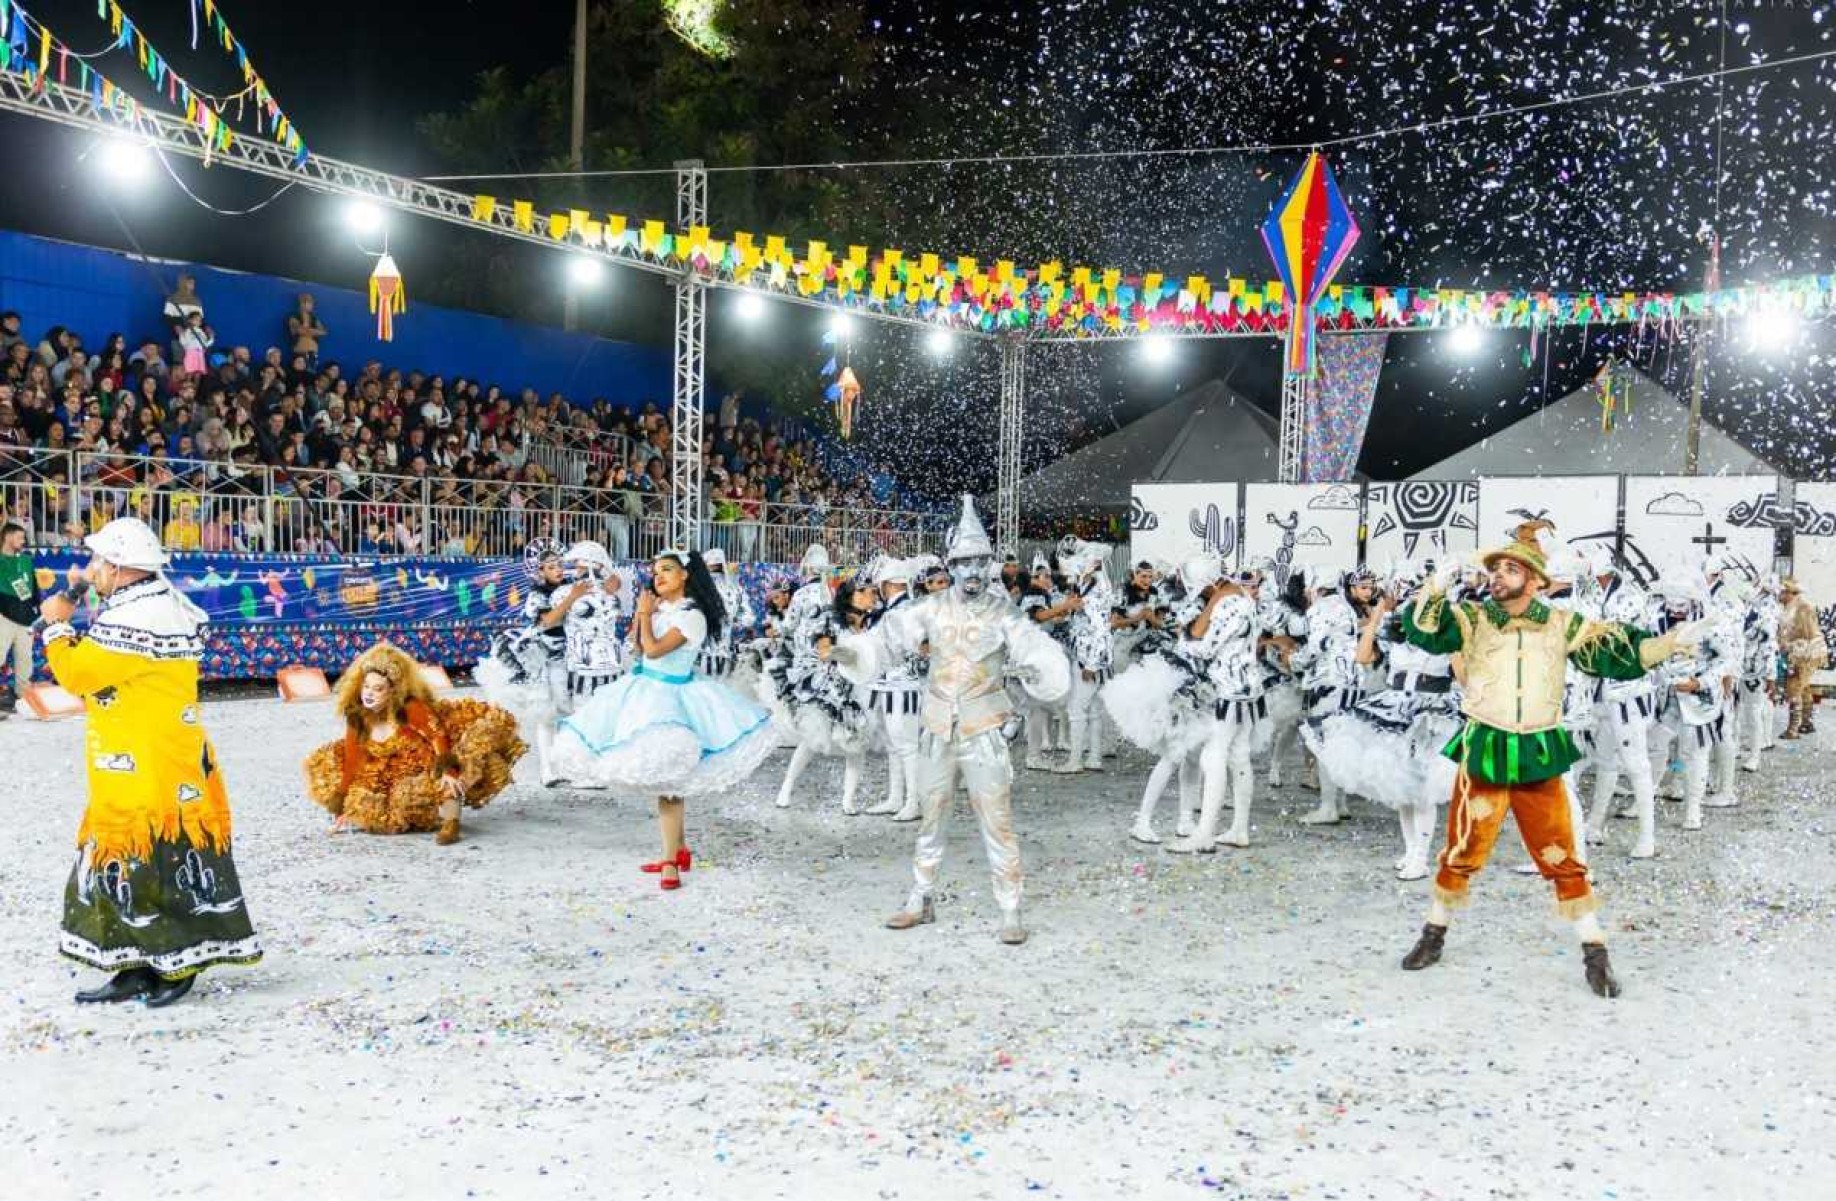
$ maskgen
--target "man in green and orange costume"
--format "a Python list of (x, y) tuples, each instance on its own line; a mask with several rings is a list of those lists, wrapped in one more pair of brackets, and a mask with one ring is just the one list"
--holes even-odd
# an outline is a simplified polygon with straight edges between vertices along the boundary
[(1520, 525), (1511, 543), (1482, 557), (1490, 576), (1490, 597), (1483, 602), (1449, 602), (1440, 576), (1401, 615), (1407, 640), (1434, 654), (1460, 654), (1464, 665), (1462, 708), (1467, 724), (1444, 752), (1460, 765), (1427, 924), (1402, 965), (1405, 970), (1421, 970), (1439, 961), (1451, 910), (1467, 902), (1470, 879), (1486, 864), (1507, 813), (1512, 817), (1539, 873), (1553, 884), (1560, 913), (1574, 921), (1583, 947), (1586, 979), (1595, 993), (1606, 998), (1619, 995), (1597, 914), (1598, 904), (1579, 856), (1563, 775), (1583, 755), (1561, 723), (1566, 664), (1571, 661), (1584, 673), (1610, 679), (1635, 679), (1698, 638), (1695, 625), (1679, 626), (1662, 636), (1619, 624), (1597, 622), (1539, 599), (1551, 582), (1545, 554), (1535, 537), (1546, 521)]

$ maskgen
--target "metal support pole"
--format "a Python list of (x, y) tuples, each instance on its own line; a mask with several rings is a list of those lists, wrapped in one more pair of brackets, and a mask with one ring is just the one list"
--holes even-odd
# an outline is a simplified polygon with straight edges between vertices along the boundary
[[(1693, 349), (1691, 385), (1683, 472), (1687, 475), (1699, 475), (1699, 452), (1703, 402), (1710, 343), (1715, 325), (1712, 315), (1700, 323)], [(1705, 278), (1704, 292), (1713, 293), (1719, 288), (1719, 235), (1711, 233), (1709, 237), (1709, 261)]]
[[(584, 155), (587, 23), (587, 0), (577, 0), (573, 42), (570, 148), (571, 167), (576, 172), (584, 170)], [(564, 296), (563, 327), (572, 332), (578, 325), (579, 299), (575, 284), (570, 281)]]
[(1304, 438), (1306, 412), (1311, 399), (1312, 381), (1310, 377), (1284, 374), (1282, 384), (1278, 460), (1278, 481), (1286, 483), (1301, 482), (1303, 478)]
[[(701, 549), (702, 487), (702, 441), (705, 370), (706, 282), (686, 265), (675, 281), (675, 319), (672, 403), (672, 466), (668, 528), (671, 544), (686, 550)], [(676, 162), (678, 229), (707, 225), (707, 176), (702, 159)]]
[(996, 548), (1004, 554), (1018, 551), (1020, 534), (1019, 491), (1025, 391), (1025, 343), (1017, 338), (1003, 342), (1001, 349), (1001, 387), (999, 419), (997, 501), (996, 510)]

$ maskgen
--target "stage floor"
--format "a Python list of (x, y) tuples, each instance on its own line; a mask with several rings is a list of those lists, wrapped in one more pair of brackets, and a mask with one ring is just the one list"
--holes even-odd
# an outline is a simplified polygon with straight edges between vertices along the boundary
[(536, 788), (533, 761), (449, 850), (422, 836), (335, 835), (301, 790), (300, 760), (336, 732), (329, 709), (242, 700), (204, 706), (236, 807), (238, 865), (268, 957), (257, 968), (214, 971), (175, 1009), (78, 1009), (68, 994), (98, 977), (56, 957), (57, 914), (82, 797), (81, 724), (0, 723), (9, 852), (0, 880), (0, 1082), (1, 1196), (27, 1198), (837, 1198), (1167, 1197), (1318, 1198), (1807, 1198), (1836, 1192), (1835, 853), (1828, 746), (1783, 743), (1742, 786), (1746, 803), (1685, 835), (1679, 805), (1661, 805), (1660, 860), (1628, 862), (1629, 822), (1593, 858), (1624, 997), (1596, 1000), (1544, 884), (1503, 869), (1524, 859), (1514, 835), (1451, 932), (1443, 965), (1417, 975), (1396, 968), (1421, 924), (1428, 884), (1394, 881), (1395, 819), (1365, 802), (1338, 828), (1298, 827), (1311, 793), (1262, 790), (1251, 850), (1182, 860), (1125, 839), (1148, 762), (1071, 778), (1022, 773), (1015, 804), (1026, 857), (1029, 945), (1001, 947), (973, 818), (958, 805), (936, 925), (898, 934), (879, 925), (907, 894), (913, 827), (838, 813), (839, 767), (819, 763), (793, 810), (772, 807), (785, 753), (734, 796), (689, 806), (696, 867), (675, 895), (634, 869), (655, 847), (645, 799)]

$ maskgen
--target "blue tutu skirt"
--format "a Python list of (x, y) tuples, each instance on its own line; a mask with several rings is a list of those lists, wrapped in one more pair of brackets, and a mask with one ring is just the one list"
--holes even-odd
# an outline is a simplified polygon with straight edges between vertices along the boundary
[(573, 716), (561, 721), (550, 760), (555, 773), (576, 784), (665, 796), (703, 795), (728, 789), (747, 779), (778, 745), (768, 712), (721, 683), (694, 675), (665, 674), (650, 665), (643, 664), (594, 694)]

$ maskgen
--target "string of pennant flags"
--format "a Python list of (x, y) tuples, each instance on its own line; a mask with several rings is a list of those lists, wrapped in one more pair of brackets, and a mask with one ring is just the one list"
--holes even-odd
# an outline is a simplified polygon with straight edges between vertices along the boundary
[[(740, 231), (721, 239), (704, 226), (671, 230), (664, 221), (642, 221), (580, 209), (540, 213), (532, 201), (511, 200), (475, 195), (472, 220), (544, 235), (558, 243), (647, 260), (839, 307), (878, 311), (977, 332), (1034, 331), (1095, 336), (1163, 331), (1183, 333), (1278, 333), (1285, 330), (1291, 305), (1281, 282), (1140, 273), (1047, 262), (1028, 269), (1006, 259), (985, 264), (975, 259), (850, 245), (841, 251), (820, 240), (795, 250), (787, 237)], [(1630, 292), (1331, 285), (1312, 308), (1323, 330), (1420, 330), (1466, 324), (1537, 330), (1607, 324), (1664, 328), (1680, 322), (1763, 313), (1818, 317), (1836, 312), (1836, 275), (1805, 275), (1764, 284), (1699, 292)]]
[[(198, 127), (207, 145), (227, 151), (234, 128), (223, 112), (233, 105), (238, 114), (251, 105), (257, 130), (293, 153), (297, 162), (303, 162), (309, 153), (304, 141), (235, 37), (214, 0), (192, 0), (195, 20), (199, 3), (208, 29), (219, 46), (236, 60), (244, 86), (232, 95), (218, 96), (195, 87), (176, 71), (115, 0), (98, 0), (97, 17), (105, 21), (115, 40), (107, 49), (131, 54), (158, 94)], [(93, 108), (137, 121), (142, 104), (87, 61), (97, 55), (79, 55), (15, 0), (0, 0), (0, 70), (23, 73), (32, 85), (48, 80), (87, 92)]]

